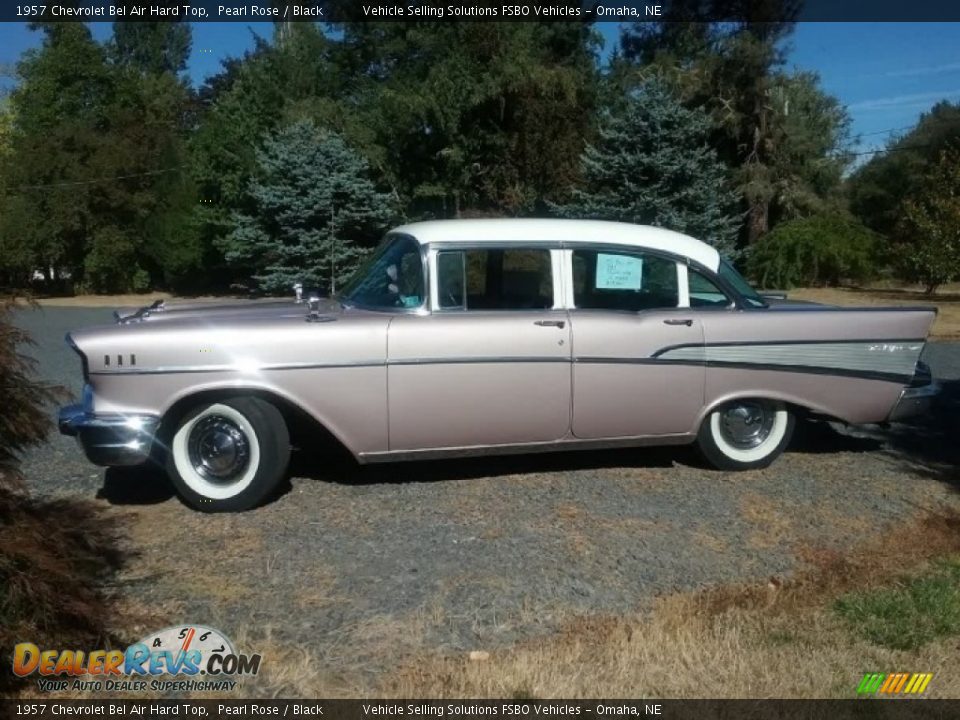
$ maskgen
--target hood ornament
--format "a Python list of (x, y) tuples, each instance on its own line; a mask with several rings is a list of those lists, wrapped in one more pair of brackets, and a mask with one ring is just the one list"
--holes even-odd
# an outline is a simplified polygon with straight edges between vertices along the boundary
[(315, 323), (320, 322), (331, 322), (335, 320), (335, 318), (329, 315), (322, 315), (320, 312), (320, 305), (321, 301), (319, 296), (311, 294), (307, 301), (308, 312), (305, 318), (307, 322)]

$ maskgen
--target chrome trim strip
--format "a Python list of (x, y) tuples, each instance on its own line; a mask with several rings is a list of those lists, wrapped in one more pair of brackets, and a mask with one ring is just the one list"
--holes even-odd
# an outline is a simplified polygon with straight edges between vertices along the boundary
[(756, 365), (818, 368), (822, 370), (875, 373), (900, 377), (911, 377), (923, 347), (923, 343), (890, 340), (878, 341), (857, 341), (832, 342), (731, 344), (727, 345), (713, 344), (679, 347), (657, 352), (657, 357), (664, 360), (676, 360), (728, 365), (734, 364), (750, 366)]
[[(919, 346), (892, 352), (893, 357), (881, 356), (862, 358), (852, 353), (837, 359), (820, 348), (804, 362), (797, 346), (802, 343), (794, 343), (775, 350), (782, 353), (726, 353), (719, 356), (712, 351), (716, 346), (676, 346), (664, 349), (649, 357), (597, 356), (544, 356), (432, 357), (323, 363), (283, 363), (250, 368), (233, 365), (173, 366), (151, 368), (124, 368), (111, 371), (97, 371), (90, 374), (101, 376), (168, 374), (237, 373), (394, 366), (482, 364), (548, 363), (663, 365), (701, 365), (709, 367), (740, 368), (800, 373), (842, 375), (899, 382), (912, 377)], [(871, 347), (883, 347), (897, 341), (889, 341), (885, 344), (859, 343)], [(850, 343), (834, 343), (842, 347)]]
[(512, 363), (571, 363), (570, 356), (502, 356), (497, 357), (429, 358), (415, 358), (389, 361), (385, 364), (392, 366), (421, 365), (438, 364), (489, 364)]
[(107, 372), (95, 371), (91, 375), (115, 376), (120, 375), (175, 374), (230, 372), (271, 371), (329, 368), (373, 367), (387, 365), (384, 360), (376, 361), (362, 361), (331, 363), (290, 363), (260, 366), (251, 368), (233, 365), (164, 366), (153, 368), (147, 368), (127, 369)]
[(648, 358), (582, 357), (573, 361), (579, 364), (616, 364), (698, 366), (723, 369), (746, 369), (788, 373), (838, 376), (882, 381), (903, 384), (909, 380), (909, 375), (887, 373), (800, 365), (771, 364), (748, 362), (734, 362), (670, 359), (665, 360), (656, 357)]
[(399, 461), (412, 461), (433, 459), (498, 455), (511, 455), (582, 450), (610, 449), (649, 446), (690, 444), (696, 437), (692, 434), (671, 434), (669, 435), (620, 437), (607, 439), (582, 439), (570, 436), (560, 440), (534, 443), (432, 448), (417, 450), (402, 450), (362, 453), (357, 456), (360, 463), (365, 464)]
[(239, 367), (235, 365), (177, 366), (151, 368), (123, 369), (107, 372), (92, 372), (91, 375), (115, 376), (121, 375), (170, 374), (230, 372), (273, 371), (392, 366), (443, 364), (540, 363), (571, 362), (568, 356), (499, 356), (497, 357), (464, 357), (442, 358), (435, 357), (402, 359), (389, 361), (383, 360), (333, 363), (292, 363), (260, 366), (255, 368)]

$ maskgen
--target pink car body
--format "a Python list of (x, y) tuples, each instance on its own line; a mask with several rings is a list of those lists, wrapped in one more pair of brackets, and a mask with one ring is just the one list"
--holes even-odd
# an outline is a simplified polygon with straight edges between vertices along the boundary
[(856, 423), (881, 422), (924, 411), (937, 389), (919, 359), (936, 312), (930, 308), (844, 308), (763, 300), (708, 245), (668, 230), (609, 222), (556, 220), (466, 220), (417, 223), (391, 230), (378, 257), (400, 259), (373, 269), (338, 300), (243, 302), (231, 305), (161, 303), (118, 318), (117, 324), (72, 331), (67, 340), (83, 356), (86, 385), (83, 403), (61, 411), (61, 431), (78, 436), (92, 462), (110, 466), (145, 461), (167, 422), (189, 405), (248, 392), (313, 420), (362, 462), (493, 452), (528, 452), (598, 446), (689, 443), (695, 441), (711, 413), (740, 399), (759, 399), (791, 410)]

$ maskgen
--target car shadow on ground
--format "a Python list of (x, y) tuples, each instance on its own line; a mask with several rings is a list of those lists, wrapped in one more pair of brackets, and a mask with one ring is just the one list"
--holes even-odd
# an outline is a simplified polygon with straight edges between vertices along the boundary
[[(364, 485), (443, 482), (518, 475), (601, 470), (609, 468), (669, 468), (676, 464), (700, 468), (707, 472), (716, 472), (707, 466), (692, 446), (670, 446), (502, 455), (360, 465), (345, 450), (324, 444), (317, 448), (295, 449), (292, 455), (288, 477), (304, 478), (345, 485)], [(821, 421), (802, 420), (798, 424), (788, 452), (823, 455), (842, 452), (887, 452), (913, 474), (947, 483), (960, 491), (960, 380), (943, 382), (943, 391), (930, 415), (912, 423), (848, 428)], [(104, 485), (96, 496), (115, 505), (151, 505), (165, 502), (176, 495), (163, 468), (155, 464), (129, 468), (109, 468), (104, 475)], [(270, 502), (282, 497), (291, 487), (289, 479), (279, 487)]]
[(97, 494), (97, 499), (103, 499), (113, 505), (153, 505), (165, 502), (174, 496), (175, 492), (163, 468), (152, 462), (133, 467), (109, 467), (104, 474), (104, 484)]
[(676, 462), (693, 465), (695, 455), (690, 447), (659, 447), (569, 451), (528, 454), (496, 455), (361, 465), (345, 452), (302, 450), (294, 453), (291, 462), (291, 476), (341, 484), (362, 485), (417, 482), (422, 483), (477, 479), (512, 475), (601, 470), (605, 468), (630, 467), (669, 468)]
[(911, 423), (895, 424), (888, 429), (886, 437), (889, 452), (908, 469), (917, 474), (948, 484), (960, 492), (960, 380), (942, 381), (942, 390), (935, 402), (930, 414), (917, 419)]

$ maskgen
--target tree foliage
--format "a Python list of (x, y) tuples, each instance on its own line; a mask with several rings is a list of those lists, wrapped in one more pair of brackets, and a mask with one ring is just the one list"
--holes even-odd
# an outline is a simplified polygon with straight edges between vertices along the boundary
[(597, 140), (587, 148), (582, 158), (583, 187), (575, 190), (569, 202), (554, 207), (561, 216), (613, 220), (661, 226), (701, 238), (726, 252), (732, 251), (738, 227), (735, 194), (730, 190), (726, 170), (707, 141), (713, 124), (704, 112), (684, 107), (661, 81), (651, 80), (632, 92), (620, 106), (612, 108), (600, 121)]
[(300, 121), (268, 136), (257, 156), (257, 173), (248, 190), (254, 214), (238, 216), (235, 229), (223, 244), (227, 261), (250, 267), (261, 289), (270, 292), (286, 292), (297, 281), (335, 290), (356, 267), (369, 248), (371, 239), (378, 238), (390, 218), (389, 196), (378, 191), (369, 177), (369, 165), (336, 134), (319, 130), (311, 121)]
[(577, 160), (590, 127), (597, 71), (594, 54), (597, 39), (590, 27), (579, 23), (356, 23), (347, 24), (338, 56), (356, 83), (352, 97), (361, 111), (359, 119), (370, 127), (390, 183), (413, 213), (456, 217), (469, 208), (515, 215), (535, 210), (545, 198), (563, 196), (576, 178)]
[(625, 61), (633, 65), (641, 75), (649, 74), (651, 68), (672, 78), (689, 106), (706, 108), (716, 120), (716, 130), (711, 140), (722, 161), (733, 170), (745, 217), (741, 235), (747, 245), (755, 243), (769, 230), (771, 219), (770, 208), (777, 195), (777, 111), (772, 100), (777, 72), (784, 63), (783, 40), (792, 32), (797, 3), (792, 0), (721, 0), (707, 4), (696, 0), (683, 0), (670, 4), (664, 22), (654, 24), (638, 22), (626, 29), (622, 42)]
[(939, 286), (960, 278), (960, 144), (943, 150), (925, 178), (903, 204), (901, 220), (897, 229), (898, 265), (906, 279), (922, 283), (930, 294)]
[(915, 128), (909, 132), (893, 138), (887, 145), (886, 152), (877, 154), (852, 175), (849, 182), (850, 209), (869, 227), (888, 236), (895, 234), (904, 199), (921, 185), (948, 145), (960, 143), (960, 104), (943, 101), (935, 105), (929, 112), (922, 114)]
[[(131, 55), (121, 54), (111, 63), (105, 48), (94, 41), (87, 27), (79, 23), (52, 23), (38, 26), (45, 36), (41, 48), (27, 53), (18, 66), (20, 82), (11, 97), (13, 120), (9, 155), (2, 169), (7, 190), (0, 216), (0, 240), (12, 263), (7, 272), (24, 280), (35, 270), (50, 271), (52, 280), (62, 272), (83, 288), (110, 291), (145, 288), (178, 274), (198, 260), (190, 234), (180, 221), (193, 203), (183, 185), (183, 145), (189, 90), (171, 70), (156, 71)], [(182, 38), (188, 27), (172, 36)]]
[[(302, 123), (311, 123), (318, 138), (337, 138), (364, 167), (359, 175), (389, 197), (391, 209), (404, 218), (541, 215), (549, 212), (655, 223), (704, 238), (726, 250), (759, 248), (770, 231), (794, 220), (842, 216), (848, 202), (863, 223), (889, 237), (905, 226), (905, 197), (923, 180), (948, 140), (960, 134), (960, 107), (945, 103), (846, 182), (850, 116), (813, 73), (783, 69), (795, 0), (681, 0), (670, 4), (665, 21), (628, 26), (608, 67), (598, 64), (598, 35), (589, 23), (545, 22), (503, 23), (367, 22), (356, 4), (339, 3), (357, 16), (333, 28), (311, 23), (277, 23), (272, 37), (255, 36), (251, 51), (223, 62), (222, 71), (195, 90), (184, 76), (192, 41), (189, 23), (116, 23), (110, 40), (98, 44), (83, 23), (36, 24), (43, 44), (22, 56), (8, 107), (0, 110), (0, 282), (26, 285), (37, 270), (56, 284), (67, 278), (79, 289), (117, 291), (155, 287), (216, 290), (260, 278), (262, 288), (285, 289), (287, 239), (267, 253), (261, 233), (273, 232), (274, 219), (260, 217), (271, 180), (264, 166), (266, 147)], [(314, 281), (330, 286), (329, 267), (310, 267)], [(313, 254), (311, 264), (338, 254), (328, 244)], [(346, 254), (336, 259), (335, 281), (354, 260)], [(366, 248), (376, 237), (355, 235), (349, 242)], [(316, 233), (321, 226), (308, 207), (302, 210)]]
[(877, 236), (849, 215), (835, 212), (828, 212), (800, 219), (791, 220), (781, 224), (751, 250), (748, 259), (748, 271), (760, 287), (788, 289), (797, 286), (837, 285), (844, 281), (864, 279), (874, 271), (879, 248)]

